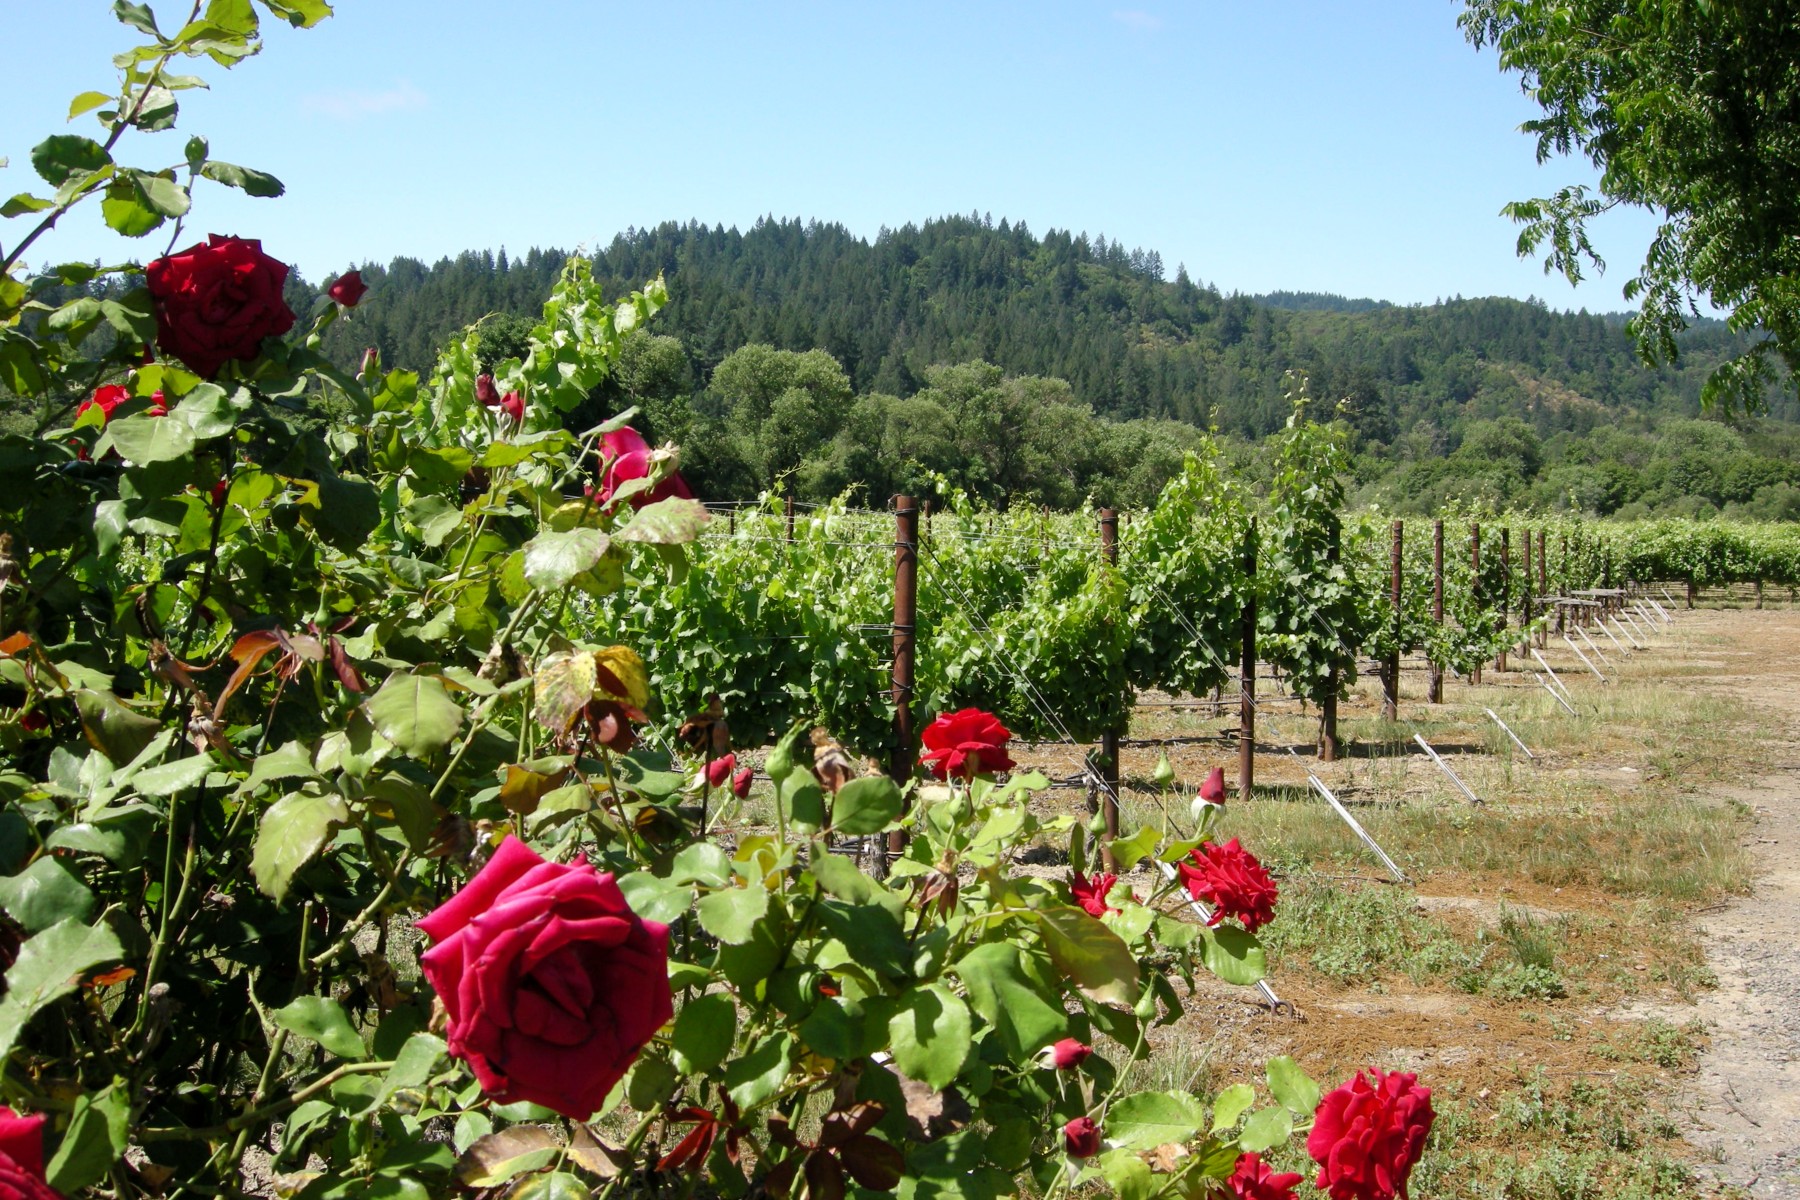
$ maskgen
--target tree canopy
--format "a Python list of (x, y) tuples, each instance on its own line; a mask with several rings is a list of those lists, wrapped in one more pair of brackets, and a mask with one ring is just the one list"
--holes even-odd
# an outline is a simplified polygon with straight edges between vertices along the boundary
[(1752, 337), (1746, 350), (1714, 367), (1703, 393), (1703, 403), (1758, 409), (1780, 361), (1792, 375), (1800, 365), (1800, 16), (1795, 4), (1721, 0), (1467, 0), (1460, 23), (1471, 44), (1497, 48), (1502, 69), (1520, 73), (1522, 87), (1544, 111), (1521, 128), (1536, 138), (1538, 161), (1579, 152), (1601, 172), (1598, 191), (1572, 184), (1547, 197), (1516, 202), (1502, 210), (1522, 225), (1518, 246), (1522, 256), (1544, 251), (1546, 267), (1579, 281), (1585, 264), (1605, 269), (1586, 232), (1589, 219), (1621, 204), (1649, 209), (1662, 218), (1642, 265), (1623, 293), (1640, 306), (1631, 326), (1641, 353), (1652, 362), (1670, 362), (1700, 296), (1729, 311), (1731, 327)]

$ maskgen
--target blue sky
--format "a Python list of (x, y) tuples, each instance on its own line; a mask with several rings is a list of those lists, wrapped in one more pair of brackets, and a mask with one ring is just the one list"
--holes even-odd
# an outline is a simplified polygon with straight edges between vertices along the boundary
[[(264, 53), (230, 72), (202, 63), (214, 91), (186, 93), (177, 134), (135, 138), (119, 155), (132, 165), (171, 165), (189, 132), (209, 136), (215, 156), (273, 172), (289, 186), (286, 198), (256, 202), (204, 182), (188, 232), (251, 235), (315, 280), (357, 262), (409, 255), (429, 260), (467, 248), (602, 245), (621, 229), (675, 219), (746, 226), (765, 213), (841, 222), (860, 235), (941, 214), (978, 212), (1120, 239), (1227, 291), (1316, 290), (1420, 303), (1451, 295), (1537, 295), (1555, 306), (1614, 311), (1654, 227), (1646, 214), (1612, 214), (1597, 229), (1611, 271), (1577, 290), (1516, 255), (1501, 204), (1592, 177), (1583, 162), (1539, 166), (1518, 124), (1534, 113), (1513, 79), (1460, 39), (1451, 0), (1241, 3), (720, 3), (547, 0), (503, 4), (440, 0), (339, 0), (336, 16), (310, 32), (269, 26)], [(32, 187), (29, 146), (58, 130), (74, 93), (113, 88), (109, 55), (131, 43), (104, 0), (0, 1), (0, 34), (38, 94), (10, 101), (0, 139), (5, 195)], [(31, 258), (144, 258), (162, 252), (167, 233), (130, 243), (103, 230), (97, 210), (72, 213)], [(172, 28), (189, 6), (158, 0), (158, 16)], [(21, 219), (0, 227), (0, 242), (20, 235)]]

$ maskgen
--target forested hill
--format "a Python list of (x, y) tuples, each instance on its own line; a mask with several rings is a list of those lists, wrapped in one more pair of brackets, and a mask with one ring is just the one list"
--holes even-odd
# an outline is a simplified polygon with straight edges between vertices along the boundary
[[(1449, 431), (1468, 419), (1514, 414), (1545, 433), (1585, 430), (1634, 410), (1650, 420), (1696, 412), (1699, 384), (1730, 336), (1717, 329), (1690, 334), (1680, 369), (1642, 368), (1617, 321), (1506, 299), (1457, 300), (1404, 308), (1316, 294), (1224, 295), (1177, 268), (1171, 281), (1159, 255), (1053, 229), (1040, 238), (1021, 224), (954, 216), (883, 232), (870, 242), (833, 223), (763, 220), (747, 231), (676, 222), (621, 235), (595, 257), (598, 273), (615, 295), (662, 273), (673, 297), (654, 330), (679, 339), (702, 389), (723, 357), (746, 343), (827, 352), (842, 364), (855, 391), (907, 396), (922, 388), (933, 365), (982, 359), (1013, 375), (1053, 376), (1068, 381), (1077, 399), (1116, 419), (1171, 418), (1259, 438), (1286, 419), (1284, 372), (1295, 367), (1308, 371), (1314, 396), (1347, 402), (1362, 444), (1389, 443), (1422, 421)], [(564, 255), (535, 249), (522, 258), (471, 252), (429, 267), (411, 258), (363, 269), (373, 289), (351, 324), (332, 330), (334, 351), (348, 364), (366, 344), (379, 344), (388, 363), (427, 367), (448, 332), (489, 312), (531, 313), (548, 290)], [(1777, 397), (1776, 414), (1792, 416), (1793, 404)]]

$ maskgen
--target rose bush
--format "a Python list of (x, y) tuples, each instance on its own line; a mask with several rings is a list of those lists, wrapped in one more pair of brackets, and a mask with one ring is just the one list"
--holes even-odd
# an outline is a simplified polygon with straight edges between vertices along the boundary
[(213, 379), (228, 361), (254, 359), (260, 352), (265, 339), (286, 334), (297, 320), (283, 298), (282, 290), (289, 271), (287, 265), (263, 253), (259, 240), (215, 235), (183, 251), (151, 261), (145, 268), (145, 280), (155, 313), (158, 346), (205, 379)]

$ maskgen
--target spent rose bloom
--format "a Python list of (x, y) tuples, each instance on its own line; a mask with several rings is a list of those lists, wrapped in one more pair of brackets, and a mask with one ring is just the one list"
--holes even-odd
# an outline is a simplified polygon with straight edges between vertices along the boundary
[(475, 396), (480, 403), (488, 407), (497, 407), (501, 402), (501, 397), (492, 374), (479, 374), (475, 382)]
[(1101, 1147), (1101, 1132), (1090, 1117), (1082, 1116), (1071, 1120), (1064, 1126), (1064, 1139), (1065, 1151), (1070, 1158), (1082, 1159), (1091, 1157), (1098, 1153)]
[(1013, 769), (1016, 765), (1005, 749), (1012, 734), (993, 714), (974, 708), (966, 708), (954, 713), (941, 715), (922, 731), (921, 739), (925, 750), (920, 759), (940, 781), (951, 776), (967, 779), (979, 774), (992, 774)]
[(1099, 918), (1110, 912), (1122, 911), (1110, 905), (1107, 898), (1119, 878), (1116, 874), (1098, 872), (1090, 878), (1077, 869), (1072, 868), (1069, 883), (1071, 893), (1078, 906), (1092, 916)]
[(1416, 1074), (1370, 1068), (1323, 1097), (1315, 1113), (1314, 1126), (1307, 1140), (1308, 1153), (1321, 1165), (1315, 1185), (1335, 1200), (1405, 1200), (1410, 1172), (1420, 1158), (1435, 1117), (1428, 1088), (1418, 1086)]
[(61, 1200), (61, 1196), (45, 1182), (45, 1166), (42, 1129), (45, 1119), (42, 1115), (23, 1116), (4, 1106), (0, 1106), (0, 1200)]
[(732, 776), (731, 785), (734, 795), (739, 799), (745, 799), (750, 792), (754, 774), (749, 766), (740, 769)]
[(705, 777), (709, 787), (716, 788), (725, 786), (736, 766), (735, 754), (729, 752), (722, 757), (713, 759), (706, 764)]
[(1273, 919), (1278, 888), (1255, 856), (1243, 849), (1235, 837), (1225, 844), (1206, 843), (1191, 852), (1191, 860), (1178, 863), (1178, 871), (1187, 890), (1193, 898), (1212, 904), (1216, 910), (1209, 924), (1215, 925), (1227, 917), (1234, 918), (1252, 933)]
[(1221, 806), (1225, 805), (1226, 795), (1224, 773), (1222, 768), (1214, 767), (1199, 790), (1198, 797), (1203, 803)]
[(369, 289), (357, 270), (352, 270), (339, 277), (327, 290), (328, 296), (337, 303), (347, 308), (355, 308)]
[(1238, 1159), (1231, 1175), (1223, 1181), (1223, 1186), (1228, 1194), (1236, 1200), (1294, 1200), (1294, 1187), (1303, 1181), (1302, 1174), (1289, 1172), (1277, 1173), (1255, 1153), (1243, 1153)]
[(1093, 1052), (1090, 1046), (1074, 1038), (1065, 1038), (1054, 1043), (1050, 1050), (1051, 1064), (1058, 1070), (1071, 1070), (1077, 1068), (1089, 1058)]
[(522, 842), (509, 836), (486, 865), (457, 894), (416, 924), (434, 943), (421, 959), (422, 970), (446, 1007), (449, 1051), (469, 1064), (485, 1093), (504, 1102), (529, 1100), (580, 1121), (595, 1112), (640, 1051), (674, 1014), (668, 972), (668, 927), (633, 913), (611, 874), (598, 872), (586, 861), (566, 865), (546, 862)]
[[(647, 477), (650, 473), (653, 450), (645, 439), (634, 429), (626, 427), (604, 434), (598, 451), (603, 467), (601, 485), (594, 494), (596, 503), (604, 506), (611, 503), (614, 495), (622, 485), (630, 481)], [(628, 502), (634, 508), (672, 497), (693, 499), (693, 493), (678, 472), (653, 487), (628, 496)]]
[(258, 240), (210, 235), (207, 242), (150, 262), (144, 272), (157, 322), (159, 346), (201, 376), (212, 380), (227, 361), (255, 359), (265, 338), (283, 336), (296, 322), (281, 293), (288, 271), (287, 265), (263, 253)]

